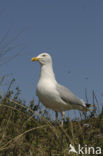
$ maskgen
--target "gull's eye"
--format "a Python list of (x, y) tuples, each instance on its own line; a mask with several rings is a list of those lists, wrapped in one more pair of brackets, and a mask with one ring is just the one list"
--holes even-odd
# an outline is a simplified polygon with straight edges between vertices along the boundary
[(44, 54), (41, 56), (45, 57), (47, 55)]

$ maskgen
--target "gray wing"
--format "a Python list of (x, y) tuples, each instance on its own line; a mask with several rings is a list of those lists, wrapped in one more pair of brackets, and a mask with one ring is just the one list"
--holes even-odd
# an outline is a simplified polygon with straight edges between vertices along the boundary
[(61, 97), (61, 99), (67, 103), (71, 104), (72, 106), (74, 105), (83, 106), (81, 107), (86, 107), (86, 105), (84, 101), (80, 99), (71, 92), (70, 90), (63, 86), (57, 83), (56, 88), (59, 93), (60, 97)]

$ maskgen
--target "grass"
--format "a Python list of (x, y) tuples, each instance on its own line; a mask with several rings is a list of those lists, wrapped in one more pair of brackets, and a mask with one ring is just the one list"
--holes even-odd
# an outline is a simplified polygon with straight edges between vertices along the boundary
[(97, 110), (98, 106), (99, 107), (98, 101), (95, 94), (93, 92), (93, 96), (97, 106), (94, 109), (89, 115), (81, 113), (80, 116), (82, 117), (79, 119), (71, 120), (68, 118), (66, 119), (63, 127), (61, 127), (60, 122), (56, 123), (49, 118), (48, 117), (49, 115), (42, 112), (41, 108), (38, 107), (33, 100), (30, 102), (29, 106), (26, 105), (24, 100), (23, 102), (19, 97), (19, 90), (20, 89), (16, 88), (16, 91), (11, 91), (9, 88), (6, 95), (3, 99), (1, 96), (0, 105), (0, 156), (50, 156), (69, 156), (67, 155), (74, 156), (78, 154), (70, 153), (69, 155), (69, 145), (72, 144), (76, 149), (76, 151), (79, 143), (82, 146), (86, 145), (94, 147), (101, 147), (102, 150), (103, 148), (103, 109), (98, 115)]

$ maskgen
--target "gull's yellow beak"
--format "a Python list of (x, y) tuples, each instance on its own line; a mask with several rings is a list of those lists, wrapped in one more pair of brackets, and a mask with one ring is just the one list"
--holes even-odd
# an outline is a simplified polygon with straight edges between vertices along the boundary
[(33, 57), (31, 60), (32, 62), (35, 61), (39, 61), (39, 58), (37, 57)]

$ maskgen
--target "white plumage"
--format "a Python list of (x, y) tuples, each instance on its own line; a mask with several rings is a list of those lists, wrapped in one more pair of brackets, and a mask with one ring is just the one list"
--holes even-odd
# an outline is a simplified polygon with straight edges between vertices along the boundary
[(67, 110), (76, 109), (83, 111), (86, 111), (90, 109), (88, 107), (92, 105), (87, 104), (81, 99), (80, 99), (71, 92), (70, 90), (63, 86), (58, 83), (55, 78), (55, 73), (54, 75), (52, 64), (52, 60), (51, 56), (47, 53), (42, 53), (36, 57), (32, 58), (32, 61), (39, 61), (41, 66), (40, 77), (37, 86), (36, 92), (39, 99), (45, 106), (54, 110), (57, 112), (62, 112)]

